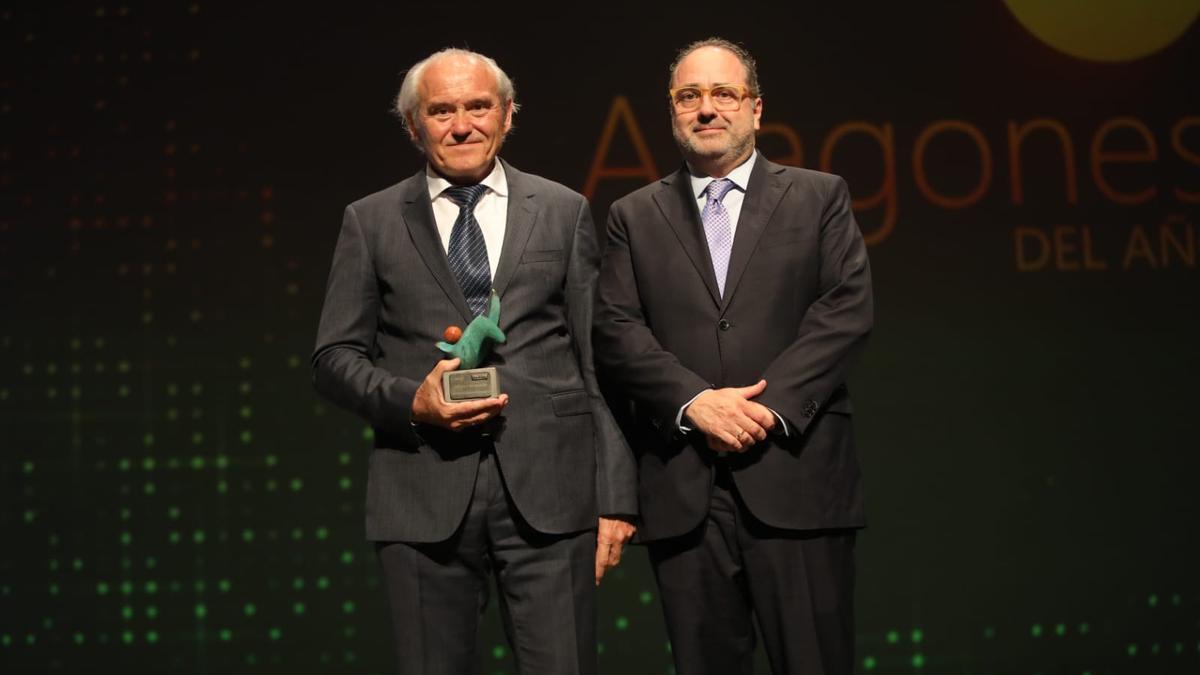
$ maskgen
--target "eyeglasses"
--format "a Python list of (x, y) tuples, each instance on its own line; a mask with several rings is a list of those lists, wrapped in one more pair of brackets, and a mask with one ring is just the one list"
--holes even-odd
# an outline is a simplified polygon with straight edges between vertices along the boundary
[(743, 98), (753, 95), (753, 91), (744, 85), (728, 84), (721, 84), (708, 89), (696, 86), (684, 86), (669, 90), (669, 97), (676, 109), (680, 111), (689, 112), (694, 111), (700, 108), (704, 95), (708, 95), (715, 109), (721, 111), (734, 111), (739, 109)]

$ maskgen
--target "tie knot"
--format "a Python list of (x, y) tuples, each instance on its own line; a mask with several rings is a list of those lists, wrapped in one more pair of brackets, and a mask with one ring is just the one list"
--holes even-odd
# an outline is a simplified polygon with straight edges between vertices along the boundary
[(721, 202), (726, 194), (736, 186), (730, 179), (723, 178), (711, 181), (705, 188), (705, 192), (708, 196), (708, 200)]
[(487, 189), (487, 186), (480, 184), (465, 186), (453, 186), (446, 189), (443, 193), (452, 201), (461, 208), (465, 208), (472, 210), (481, 197)]

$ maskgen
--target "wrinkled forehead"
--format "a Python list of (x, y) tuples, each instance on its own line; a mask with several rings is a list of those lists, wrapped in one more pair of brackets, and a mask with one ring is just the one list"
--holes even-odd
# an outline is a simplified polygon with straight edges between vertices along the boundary
[(709, 85), (718, 83), (725, 84), (747, 84), (748, 72), (745, 66), (735, 54), (723, 48), (714, 46), (704, 46), (693, 51), (681, 60), (672, 76), (672, 86), (691, 84)]
[(423, 101), (437, 98), (486, 95), (499, 98), (499, 85), (493, 72), (482, 60), (474, 57), (459, 55), (447, 55), (428, 64), (422, 74), (418, 89), (419, 95)]

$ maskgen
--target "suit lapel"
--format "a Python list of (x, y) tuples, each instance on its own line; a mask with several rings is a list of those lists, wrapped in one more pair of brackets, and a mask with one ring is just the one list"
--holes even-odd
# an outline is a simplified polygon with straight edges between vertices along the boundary
[(518, 171), (505, 161), (500, 160), (504, 168), (508, 187), (508, 203), (504, 237), (501, 253), (493, 281), (493, 289), (502, 297), (519, 264), (535, 224), (537, 215), (537, 204), (535, 192), (531, 183), (522, 172)]
[(686, 169), (682, 169), (662, 180), (664, 188), (654, 194), (654, 199), (709, 292), (714, 303), (720, 307), (721, 300), (699, 213)]
[(405, 195), (402, 214), (415, 247), (432, 275), (467, 323), (473, 318), (462, 291), (449, 266), (446, 252), (443, 247), (433, 215), (424, 168), (411, 181), (411, 187)]
[(722, 306), (722, 312), (727, 308), (733, 297), (742, 276), (765, 228), (787, 189), (788, 185), (780, 176), (784, 170), (782, 166), (771, 163), (759, 154), (752, 169), (738, 222), (730, 257), (725, 286), (725, 301)]

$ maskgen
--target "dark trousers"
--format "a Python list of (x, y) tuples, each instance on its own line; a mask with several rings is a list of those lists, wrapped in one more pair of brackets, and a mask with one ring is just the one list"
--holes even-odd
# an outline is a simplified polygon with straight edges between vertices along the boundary
[(726, 468), (719, 469), (707, 519), (694, 531), (681, 537), (649, 543), (649, 551), (661, 594), (677, 674), (682, 675), (732, 675), (752, 673), (756, 638), (753, 619), (757, 619), (771, 668), (776, 675), (848, 675), (853, 672), (854, 650), (853, 601), (855, 531), (849, 530), (803, 532), (773, 528), (755, 519), (739, 498)]
[(488, 601), (488, 576), (495, 576), (505, 631), (521, 674), (591, 675), (596, 672), (594, 561), (596, 530), (564, 535), (547, 535), (533, 530), (520, 516), (508, 495), (494, 452), (482, 452), (474, 493), (462, 525), (449, 540), (432, 544), (382, 543), (377, 545), (392, 616), (400, 675), (460, 675), (479, 671), (477, 640), (479, 620)]

